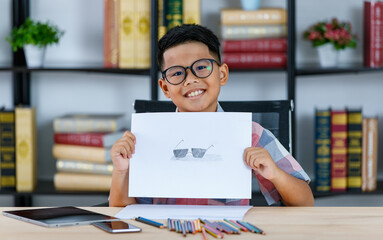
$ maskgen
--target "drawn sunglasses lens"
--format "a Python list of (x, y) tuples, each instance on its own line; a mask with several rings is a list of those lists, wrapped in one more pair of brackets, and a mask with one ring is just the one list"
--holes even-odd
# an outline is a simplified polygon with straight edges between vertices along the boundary
[(192, 148), (192, 153), (193, 157), (198, 158), (203, 158), (206, 152), (206, 149), (198, 148)]
[(175, 157), (177, 158), (181, 158), (185, 157), (188, 152), (188, 149), (174, 149), (173, 152)]

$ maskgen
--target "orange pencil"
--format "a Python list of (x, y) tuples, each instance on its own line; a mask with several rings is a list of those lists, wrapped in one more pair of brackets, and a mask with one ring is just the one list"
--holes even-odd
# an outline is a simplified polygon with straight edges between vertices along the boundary
[(202, 228), (202, 232), (203, 238), (204, 240), (208, 240), (206, 232), (204, 228)]

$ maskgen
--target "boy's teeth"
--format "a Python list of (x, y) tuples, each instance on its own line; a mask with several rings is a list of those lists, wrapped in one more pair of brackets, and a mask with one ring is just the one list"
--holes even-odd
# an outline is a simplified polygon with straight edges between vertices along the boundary
[(199, 90), (192, 92), (188, 94), (188, 97), (193, 97), (201, 94), (204, 92), (202, 90)]

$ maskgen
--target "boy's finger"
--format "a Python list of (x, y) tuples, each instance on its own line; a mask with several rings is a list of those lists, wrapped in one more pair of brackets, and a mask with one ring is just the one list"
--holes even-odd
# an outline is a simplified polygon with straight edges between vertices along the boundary
[(135, 135), (129, 131), (125, 131), (123, 135), (123, 139), (125, 137), (131, 138), (134, 143), (136, 140)]

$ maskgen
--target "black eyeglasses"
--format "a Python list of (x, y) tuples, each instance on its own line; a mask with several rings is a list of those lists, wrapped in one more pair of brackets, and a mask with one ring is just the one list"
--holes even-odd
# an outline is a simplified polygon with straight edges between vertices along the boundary
[(196, 61), (189, 67), (177, 66), (173, 66), (163, 71), (162, 72), (163, 77), (165, 78), (167, 82), (173, 85), (177, 85), (182, 83), (186, 78), (187, 74), (186, 73), (187, 69), (190, 69), (191, 71), (196, 77), (201, 78), (206, 78), (210, 76), (213, 70), (213, 65), (215, 61), (219, 67), (220, 65), (216, 60), (212, 59), (200, 59)]

